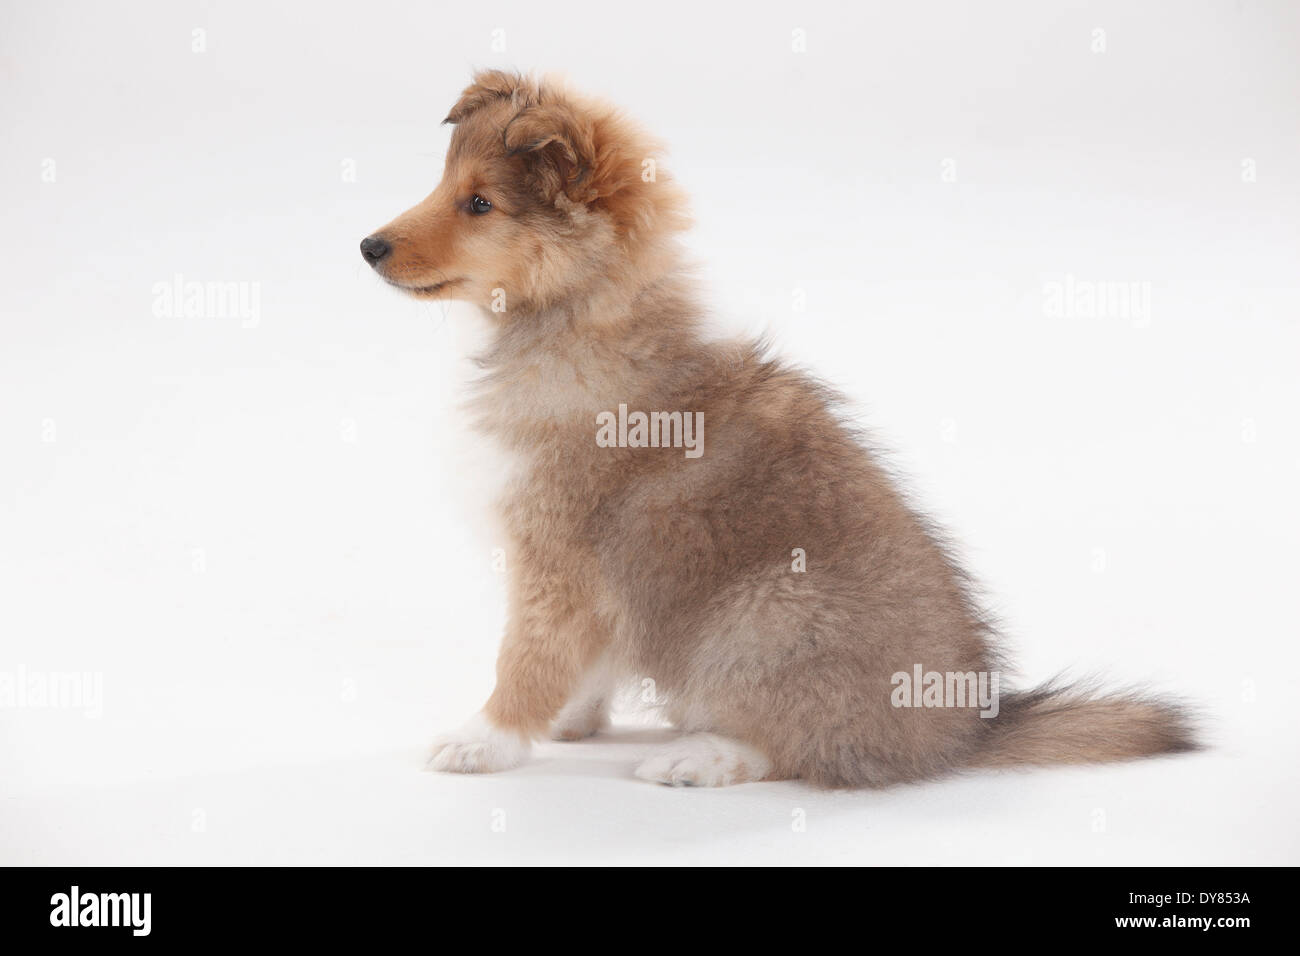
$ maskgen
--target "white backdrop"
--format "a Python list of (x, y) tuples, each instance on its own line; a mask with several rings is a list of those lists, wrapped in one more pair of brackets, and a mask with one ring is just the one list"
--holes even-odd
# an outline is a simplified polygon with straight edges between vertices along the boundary
[[(0, 234), (0, 690), (82, 673), (89, 698), (52, 708), (12, 696), (0, 708), (0, 863), (331, 862), (611, 862), (1300, 863), (1294, 690), (1297, 660), (1300, 290), (1300, 6), (1279, 2), (947, 3), (545, 4), (159, 2), (4, 4), (1, 27)], [(1031, 681), (1066, 668), (1185, 693), (1208, 712), (1214, 749), (1202, 755), (1110, 768), (966, 777), (883, 793), (825, 794), (791, 783), (679, 792), (631, 780), (632, 760), (665, 732), (636, 728), (578, 745), (546, 744), (528, 767), (499, 777), (467, 778), (419, 773), (427, 740), (471, 714), (490, 691), (504, 596), (479, 495), (481, 458), (456, 409), (478, 320), (469, 307), (417, 304), (384, 287), (360, 261), (358, 240), (433, 189), (450, 132), (438, 124), (475, 66), (552, 70), (618, 102), (671, 144), (671, 167), (695, 197), (693, 238), (719, 328), (771, 332), (780, 350), (848, 392), (923, 506), (960, 540)], [(176, 282), (236, 293), (190, 309), (167, 298)], [(1090, 294), (1131, 292), (1128, 311)]]

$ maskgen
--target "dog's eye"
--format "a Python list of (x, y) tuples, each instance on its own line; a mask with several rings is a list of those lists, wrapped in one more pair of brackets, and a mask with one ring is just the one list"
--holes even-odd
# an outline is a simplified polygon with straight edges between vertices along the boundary
[(482, 215), (488, 213), (492, 208), (491, 202), (478, 195), (474, 195), (469, 204), (469, 208), (472, 213), (476, 215)]

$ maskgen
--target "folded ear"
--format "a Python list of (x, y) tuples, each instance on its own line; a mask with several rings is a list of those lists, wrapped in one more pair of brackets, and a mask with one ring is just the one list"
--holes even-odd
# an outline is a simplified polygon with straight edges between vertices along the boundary
[(471, 85), (466, 88), (444, 122), (461, 123), (478, 109), (506, 101), (514, 113), (500, 133), (508, 155), (523, 158), (531, 184), (550, 202), (563, 193), (571, 201), (585, 204), (600, 200), (618, 203), (613, 197), (641, 184), (642, 165), (653, 149), (646, 139), (610, 108), (570, 95), (561, 84), (498, 70), (477, 72)]
[(473, 82), (462, 92), (461, 96), (443, 121), (444, 125), (461, 123), (470, 113), (494, 101), (515, 99), (521, 90), (526, 90), (531, 83), (521, 75), (498, 70), (486, 70), (475, 73)]
[(562, 102), (550, 102), (527, 107), (514, 116), (502, 132), (508, 155), (523, 157), (538, 188), (546, 198), (553, 199), (562, 192), (573, 202), (589, 202), (605, 194), (597, 169), (596, 128), (592, 121), (581, 116)]

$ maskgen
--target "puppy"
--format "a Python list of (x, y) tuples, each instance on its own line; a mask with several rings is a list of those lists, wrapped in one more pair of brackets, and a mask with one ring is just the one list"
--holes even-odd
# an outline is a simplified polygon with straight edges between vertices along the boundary
[(477, 424), (518, 461), (501, 506), (511, 545), (508, 623), (499, 654), (496, 688), (478, 718), (435, 744), (431, 768), (459, 772), (495, 772), (519, 765), (538, 736), (579, 739), (605, 726), (611, 692), (621, 679), (647, 680), (682, 736), (640, 764), (637, 776), (667, 784), (708, 786), (796, 778), (827, 787), (883, 787), (969, 768), (1110, 761), (1189, 750), (1195, 745), (1188, 720), (1177, 704), (1128, 694), (1102, 696), (1068, 685), (1002, 693), (996, 636), (935, 532), (909, 508), (878, 463), (837, 413), (835, 397), (825, 386), (765, 356), (760, 346), (705, 340), (698, 296), (684, 276), (678, 235), (688, 224), (683, 196), (656, 161), (658, 146), (612, 108), (548, 81), (490, 70), (477, 74), (444, 121), (454, 126), (443, 179), (430, 196), (360, 243), (364, 258), (387, 282), (420, 299), (459, 299), (479, 305), (495, 331), (470, 403)]

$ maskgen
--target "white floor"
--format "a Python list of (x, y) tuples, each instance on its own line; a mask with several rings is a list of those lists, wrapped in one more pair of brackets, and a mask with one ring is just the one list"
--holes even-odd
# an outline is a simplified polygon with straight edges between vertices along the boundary
[(1296, 864), (1295, 829), (1268, 832), (1260, 820), (1286, 817), (1297, 803), (1293, 768), (1285, 789), (1238, 757), (1213, 755), (1099, 770), (977, 776), (883, 793), (826, 793), (795, 784), (753, 784), (726, 790), (676, 789), (634, 782), (628, 771), (633, 760), (667, 732), (622, 728), (608, 738), (573, 744), (547, 744), (526, 768), (495, 776), (449, 776), (418, 772), (417, 754), (410, 752), (227, 772), (141, 780), (110, 787), (85, 787), (5, 799), (4, 863), (83, 864), (707, 864)]

